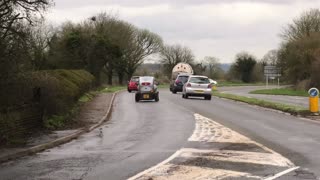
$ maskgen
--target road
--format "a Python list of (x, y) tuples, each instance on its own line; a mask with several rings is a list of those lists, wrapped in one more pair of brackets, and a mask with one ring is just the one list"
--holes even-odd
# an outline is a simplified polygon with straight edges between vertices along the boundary
[[(193, 134), (196, 122), (194, 116), (199, 114), (225, 126), (255, 141), (264, 145), (288, 158), (297, 166), (301, 166), (301, 171), (289, 175), (288, 180), (296, 176), (300, 179), (316, 179), (320, 174), (320, 127), (319, 123), (248, 105), (232, 101), (215, 98), (210, 101), (195, 99), (182, 99), (180, 94), (173, 95), (167, 90), (160, 90), (160, 103), (148, 102), (134, 103), (134, 93), (121, 92), (116, 98), (114, 110), (111, 120), (100, 128), (86, 134), (71, 142), (35, 155), (0, 165), (0, 179), (121, 179), (125, 179), (135, 175), (140, 172), (157, 164), (166, 159), (181, 148), (208, 148), (208, 144), (201, 145), (188, 142), (189, 137)], [(216, 144), (212, 144), (209, 148), (215, 148)], [(277, 167), (271, 166), (273, 170)]]
[[(248, 93), (255, 90), (263, 89), (267, 89), (266, 88), (265, 86), (242, 86), (236, 87), (220, 87), (217, 89), (221, 92), (232, 94), (249, 97), (266, 100), (274, 102), (286, 104), (290, 105), (299, 106), (307, 108), (309, 108), (309, 101), (308, 97), (291, 96), (279, 95), (273, 95), (253, 94)], [(268, 88), (272, 89), (273, 88), (277, 88), (277, 86), (269, 86)]]

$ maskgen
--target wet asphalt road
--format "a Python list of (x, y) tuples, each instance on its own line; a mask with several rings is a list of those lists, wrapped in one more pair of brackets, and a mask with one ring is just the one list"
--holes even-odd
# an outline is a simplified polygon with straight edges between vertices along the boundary
[(320, 124), (272, 111), (232, 101), (215, 98), (210, 101), (195, 99), (182, 99), (180, 94), (173, 95), (167, 90), (161, 90), (160, 103), (148, 102), (143, 102), (136, 104), (134, 100), (134, 94), (125, 92), (119, 94), (116, 99), (114, 110), (111, 120), (102, 127), (82, 136), (76, 140), (56, 148), (51, 149), (41, 153), (4, 164), (0, 165), (0, 179), (125, 179), (162, 161), (179, 149), (186, 146), (188, 140), (194, 129), (194, 112), (212, 119), (261, 143), (285, 156), (304, 169), (307, 169), (316, 175), (320, 177)]
[(149, 102), (140, 103), (136, 104), (134, 100), (134, 93), (123, 92), (117, 96), (111, 120), (104, 125), (101, 130), (99, 128), (93, 131), (72, 142), (36, 155), (5, 164), (0, 166), (0, 179), (4, 180), (19, 179), (55, 179), (59, 180), (68, 179), (75, 179), (112, 180), (125, 179), (134, 175), (164, 160), (174, 153), (184, 145), (193, 132), (195, 122), (193, 113), (187, 111), (182, 107), (177, 107), (169, 101), (162, 101), (161, 103)]
[[(238, 87), (220, 87), (217, 89), (221, 92), (232, 94), (249, 97), (261, 99), (270, 101), (280, 103), (297, 106), (306, 107), (304, 108), (309, 108), (309, 98), (307, 97), (290, 96), (278, 95), (273, 95), (253, 94), (248, 93), (255, 90), (264, 89), (268, 89), (264, 86), (240, 86)], [(272, 89), (277, 88), (277, 86), (270, 86), (267, 88)], [(284, 87), (286, 86), (282, 86), (280, 87)]]

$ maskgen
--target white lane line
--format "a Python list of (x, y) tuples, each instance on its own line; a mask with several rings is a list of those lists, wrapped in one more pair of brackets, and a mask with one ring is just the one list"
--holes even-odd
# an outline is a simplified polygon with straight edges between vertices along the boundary
[(287, 174), (295, 170), (301, 168), (299, 167), (294, 167), (292, 168), (291, 168), (279, 173), (274, 176), (264, 179), (266, 180), (273, 180)]
[[(238, 132), (234, 131), (235, 132), (240, 135), (246, 138), (251, 142), (255, 144), (266, 151), (271, 153), (276, 154), (283, 158), (283, 159), (287, 165), (287, 166), (291, 167), (295, 165), (290, 161), (290, 160), (273, 150), (267, 147), (262, 144), (255, 141), (246, 136), (245, 136)], [(215, 124), (230, 130), (233, 131), (233, 130), (213, 120), (196, 113), (195, 115), (195, 119), (197, 119), (197, 117), (202, 117)]]
[(182, 151), (183, 150), (179, 150), (177, 151), (172, 155), (168, 158), (160, 163), (156, 165), (141, 172), (134, 176), (127, 179), (128, 180), (133, 180), (137, 179), (146, 174), (154, 170), (163, 165), (164, 165), (172, 160), (178, 156)]

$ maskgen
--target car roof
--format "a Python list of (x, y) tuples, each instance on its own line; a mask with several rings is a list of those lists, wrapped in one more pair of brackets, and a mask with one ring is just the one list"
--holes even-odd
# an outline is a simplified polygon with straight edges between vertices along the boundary
[(180, 74), (176, 77), (183, 76), (190, 76), (190, 74)]
[(209, 78), (206, 76), (196, 75), (192, 75), (189, 77), (196, 77)]

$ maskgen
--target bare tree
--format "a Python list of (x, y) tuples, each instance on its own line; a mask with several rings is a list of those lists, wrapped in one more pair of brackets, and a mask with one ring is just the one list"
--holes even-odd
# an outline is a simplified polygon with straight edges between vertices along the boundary
[(278, 51), (276, 50), (272, 50), (268, 51), (263, 57), (262, 60), (262, 64), (265, 65), (277, 65), (278, 63)]
[(92, 19), (94, 19), (95, 26), (100, 34), (103, 34), (109, 38), (111, 42), (119, 47), (121, 51), (122, 55), (120, 58), (114, 59), (105, 65), (105, 70), (109, 78), (109, 84), (111, 84), (112, 75), (115, 71), (118, 75), (120, 85), (123, 81), (125, 74), (129, 78), (132, 76), (140, 64), (141, 64), (145, 61), (147, 57), (160, 51), (163, 44), (161, 37), (156, 34), (144, 29), (140, 29), (127, 22), (120, 20), (115, 16), (109, 15), (105, 13), (102, 13)]
[(140, 65), (145, 61), (147, 57), (153, 54), (160, 52), (161, 48), (162, 48), (163, 44), (162, 40), (160, 36), (147, 30), (143, 29), (144, 30), (136, 29), (134, 36), (132, 40), (129, 48), (125, 52), (126, 64), (126, 72), (129, 78), (131, 77), (138, 67)]
[(46, 65), (47, 59), (47, 55), (49, 47), (50, 42), (54, 34), (54, 30), (53, 27), (47, 24), (44, 19), (40, 21), (34, 26), (29, 26), (28, 37), (28, 44), (30, 52), (32, 69), (34, 70), (38, 70), (42, 69)]
[(192, 50), (187, 47), (184, 47), (180, 45), (167, 45), (163, 47), (160, 54), (161, 62), (164, 66), (166, 72), (169, 77), (171, 72), (171, 71), (175, 65), (181, 62), (192, 64), (194, 63), (194, 56), (192, 52)]
[(304, 12), (300, 17), (293, 20), (293, 23), (287, 25), (287, 27), (286, 27), (281, 35), (282, 38), (287, 41), (293, 41), (298, 40), (305, 37), (310, 37), (313, 33), (320, 32), (320, 10), (318, 9), (311, 9), (311, 10)]
[(219, 68), (220, 63), (219, 65), (219, 59), (215, 57), (207, 56), (206, 56), (203, 61), (204, 63), (208, 68), (209, 73), (209, 77), (213, 78), (214, 76), (214, 72), (217, 72), (220, 67)]
[(51, 4), (51, 0), (2, 0), (0, 3), (0, 34), (1, 32), (0, 38), (2, 39), (6, 37), (8, 35), (12, 33), (18, 33), (15, 28), (13, 28), (14, 24), (19, 21), (21, 20), (25, 20), (29, 22), (30, 23), (32, 23), (34, 19), (33, 18), (35, 14), (38, 14), (42, 12), (40, 11), (46, 10)]

